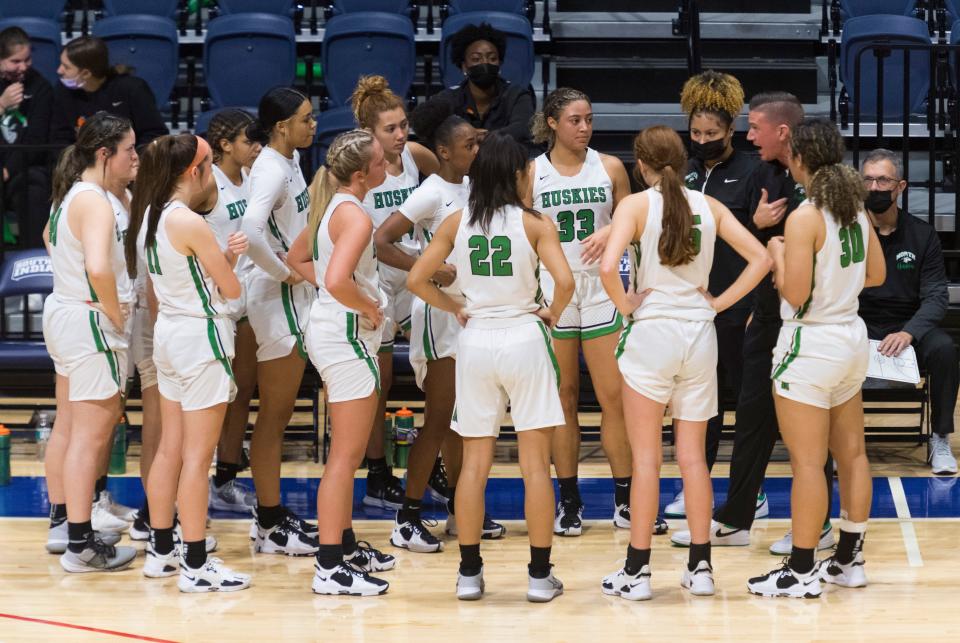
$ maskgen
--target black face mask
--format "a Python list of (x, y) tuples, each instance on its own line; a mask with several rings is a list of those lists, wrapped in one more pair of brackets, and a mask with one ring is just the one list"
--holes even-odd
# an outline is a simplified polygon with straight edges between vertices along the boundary
[(691, 139), (690, 146), (692, 156), (702, 161), (712, 161), (720, 158), (726, 150), (725, 140), (723, 138), (703, 143)]
[(876, 214), (880, 214), (885, 212), (893, 205), (894, 201), (892, 194), (892, 190), (876, 191), (869, 191), (864, 203), (866, 209), (871, 212)]
[(487, 89), (493, 86), (499, 77), (500, 66), (495, 64), (481, 63), (467, 68), (467, 75), (470, 81), (481, 89)]

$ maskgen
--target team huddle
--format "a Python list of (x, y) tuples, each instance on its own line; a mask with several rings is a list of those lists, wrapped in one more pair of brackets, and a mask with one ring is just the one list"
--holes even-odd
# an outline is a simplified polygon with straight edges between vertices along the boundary
[[(860, 392), (869, 359), (866, 328), (857, 314), (859, 292), (885, 280), (883, 253), (863, 207), (863, 181), (843, 163), (843, 137), (830, 121), (806, 118), (790, 130), (788, 171), (809, 197), (787, 218), (785, 232), (763, 244), (723, 203), (685, 185), (688, 152), (678, 133), (664, 126), (648, 127), (634, 139), (635, 178), (646, 189), (633, 195), (623, 162), (590, 148), (593, 114), (588, 96), (569, 88), (553, 90), (531, 124), (533, 139), (548, 149), (531, 161), (525, 147), (504, 133), (479, 131), (444, 107), (427, 102), (409, 115), (421, 143), (409, 142), (407, 110), (381, 77), (361, 78), (352, 100), (358, 128), (337, 136), (308, 186), (297, 151), (313, 144), (315, 124), (310, 101), (294, 89), (276, 88), (262, 98), (256, 118), (236, 109), (216, 115), (205, 138), (186, 134), (159, 137), (137, 154), (130, 122), (101, 112), (86, 121), (58, 164), (45, 242), (52, 259), (55, 288), (44, 306), (43, 333), (57, 372), (57, 418), (45, 461), (52, 516), (47, 546), (68, 573), (129, 568), (137, 552), (91, 522), (92, 501), (129, 380), (138, 371), (144, 400), (143, 481), (147, 496), (136, 537), (147, 541), (143, 573), (148, 578), (176, 577), (181, 592), (238, 591), (252, 581), (211, 554), (218, 544), (207, 532), (209, 466), (242, 437), (255, 385), (261, 402), (249, 454), (256, 492), (250, 536), (258, 553), (316, 557), (311, 590), (321, 595), (383, 595), (396, 558), (358, 539), (352, 524), (354, 477), (361, 462), (382, 463), (383, 419), (392, 378), (392, 344), (398, 333), (407, 334), (416, 382), (426, 395), (424, 424), (410, 453), (406, 486), (394, 495), (370, 485), (367, 498), (398, 511), (389, 542), (414, 553), (439, 552), (444, 545), (419, 516), (441, 456), (449, 483), (445, 532), (459, 541), (458, 599), (477, 600), (485, 593), (480, 541), (503, 537), (506, 529), (485, 512), (484, 493), (500, 429), (508, 412), (518, 440), (530, 549), (527, 600), (546, 603), (564, 592), (550, 561), (553, 536), (581, 534), (583, 505), (577, 491), (579, 356), (582, 350), (602, 411), (601, 438), (615, 484), (614, 527), (631, 530), (624, 566), (600, 580), (602, 592), (631, 600), (651, 599), (651, 537), (667, 530), (658, 512), (663, 417), (672, 416), (690, 533), (681, 586), (696, 596), (714, 595), (711, 543), (713, 495), (706, 453), (708, 422), (718, 414), (718, 342), (714, 319), (771, 279), (779, 294), (782, 325), (770, 368), (775, 409), (794, 470), (792, 550), (781, 567), (747, 581), (749, 592), (766, 596), (819, 597), (822, 581), (852, 588), (866, 585), (862, 548), (871, 499)], [(302, 519), (280, 503), (281, 446), (308, 358), (320, 374), (331, 419), (331, 448), (317, 494), (317, 525)], [(841, 498), (840, 545), (826, 561), (814, 560), (827, 500), (822, 478), (828, 451), (837, 461)], [(721, 290), (709, 290), (715, 250), (723, 241), (743, 266)], [(631, 265), (626, 289), (619, 270), (625, 253)], [(551, 463), (561, 486), (556, 502)]]

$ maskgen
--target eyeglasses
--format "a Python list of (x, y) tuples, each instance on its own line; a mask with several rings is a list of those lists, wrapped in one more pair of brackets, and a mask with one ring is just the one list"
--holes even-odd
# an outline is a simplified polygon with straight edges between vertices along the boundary
[(875, 182), (881, 190), (891, 190), (899, 183), (899, 179), (883, 176), (877, 177), (865, 176), (861, 179), (865, 188), (870, 189)]

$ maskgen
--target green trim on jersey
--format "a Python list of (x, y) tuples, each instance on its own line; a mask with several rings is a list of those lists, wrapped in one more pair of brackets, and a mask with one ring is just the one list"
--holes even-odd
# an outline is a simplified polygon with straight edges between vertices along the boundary
[(49, 219), (49, 231), (48, 233), (50, 242), (52, 246), (57, 246), (58, 230), (58, 226), (62, 211), (62, 206), (56, 209)]
[(347, 339), (353, 350), (357, 358), (363, 360), (370, 370), (374, 377), (376, 390), (377, 394), (380, 395), (380, 378), (379, 367), (376, 361), (369, 354), (364, 343), (359, 338), (359, 324), (356, 313), (346, 312), (346, 333)]
[(279, 241), (284, 252), (287, 252), (289, 249), (285, 241), (282, 236), (273, 214), (271, 214), (268, 219), (268, 226), (270, 231), (277, 240)]
[(84, 270), (90, 296), (90, 303), (99, 303), (99, 299), (90, 281), (89, 276)]
[(816, 253), (813, 254), (813, 267), (811, 281), (811, 289), (810, 294), (805, 302), (797, 310), (794, 316), (794, 319), (801, 320), (808, 311), (813, 297), (816, 281), (815, 277), (816, 263)]
[(799, 353), (801, 341), (801, 334), (802, 326), (797, 326), (794, 331), (791, 341), (790, 349), (776, 368), (773, 375), (773, 379), (779, 379), (786, 371), (791, 363), (795, 360)]
[(615, 356), (618, 361), (624, 352), (627, 340), (631, 332), (635, 322), (630, 320), (621, 335), (620, 340), (615, 350)]
[(89, 310), (89, 322), (94, 341), (95, 346), (98, 352), (104, 353), (110, 368), (112, 378), (120, 389), (121, 386), (117, 361), (114, 351), (110, 348), (105, 335), (99, 325), (99, 313), (93, 310)]
[(543, 322), (538, 321), (537, 324), (543, 336), (544, 341), (554, 369), (556, 380), (556, 384), (559, 390), (561, 378), (560, 368), (553, 348), (551, 340), (546, 327)]
[(209, 317), (213, 317), (217, 314), (215, 309), (212, 307), (206, 285), (200, 273), (200, 269), (195, 256), (187, 256), (187, 263), (191, 276), (205, 314)]

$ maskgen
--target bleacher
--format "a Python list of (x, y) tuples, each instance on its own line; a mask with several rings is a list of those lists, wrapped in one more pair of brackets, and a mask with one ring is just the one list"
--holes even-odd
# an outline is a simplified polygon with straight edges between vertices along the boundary
[[(308, 172), (316, 167), (332, 137), (354, 125), (346, 101), (358, 74), (380, 72), (413, 104), (458, 81), (461, 73), (449, 64), (447, 38), (464, 24), (485, 20), (511, 33), (503, 75), (532, 85), (539, 101), (553, 87), (568, 85), (584, 90), (593, 100), (595, 123), (593, 146), (632, 164), (631, 139), (639, 128), (663, 122), (683, 133), (688, 125), (678, 106), (681, 85), (693, 73), (709, 67), (738, 76), (748, 96), (764, 90), (786, 89), (799, 97), (808, 114), (830, 116), (842, 126), (854, 164), (863, 151), (882, 145), (903, 152), (910, 184), (905, 199), (909, 212), (933, 222), (941, 235), (951, 281), (960, 282), (960, 241), (954, 231), (960, 196), (958, 64), (960, 52), (960, 0), (781, 0), (763, 3), (741, 0), (263, 0), (0, 0), (0, 28), (18, 23), (35, 39), (34, 64), (54, 82), (58, 48), (77, 35), (89, 33), (107, 39), (114, 60), (133, 66), (150, 84), (172, 131), (204, 130), (215, 110), (229, 105), (253, 109), (267, 87), (292, 83), (311, 97), (319, 117), (314, 153), (302, 155)], [(952, 310), (943, 324), (960, 339), (960, 285), (951, 288)], [(404, 378), (410, 369), (403, 351), (395, 359), (403, 395), (417, 393)], [(747, 150), (745, 112), (736, 122), (735, 146)], [(3, 342), (14, 341), (8, 319), (13, 295), (3, 307)], [(0, 372), (7, 381), (7, 347), (0, 343)], [(16, 260), (7, 252), (4, 263)]]

